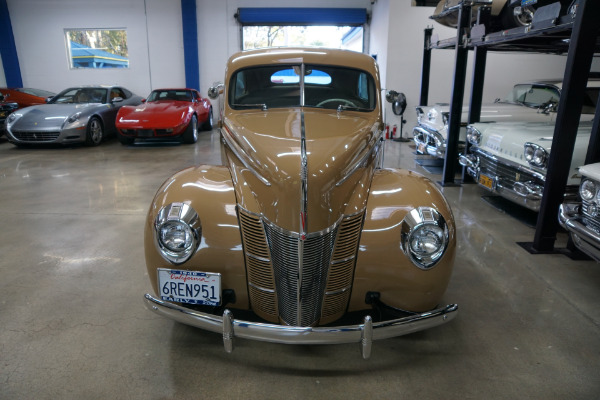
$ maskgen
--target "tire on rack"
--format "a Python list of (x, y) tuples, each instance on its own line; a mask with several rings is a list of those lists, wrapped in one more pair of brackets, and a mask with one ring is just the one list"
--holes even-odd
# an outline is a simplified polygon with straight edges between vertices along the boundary
[(183, 143), (187, 144), (191, 144), (196, 143), (196, 142), (198, 138), (198, 123), (196, 115), (194, 113), (191, 120), (182, 136), (182, 139)]
[(86, 133), (85, 144), (88, 146), (95, 146), (99, 145), (102, 141), (104, 137), (104, 128), (101, 121), (96, 115), (90, 118), (87, 126)]
[(202, 126), (202, 130), (209, 131), (213, 129), (213, 110), (212, 105), (209, 110), (208, 116), (205, 122), (204, 122)]

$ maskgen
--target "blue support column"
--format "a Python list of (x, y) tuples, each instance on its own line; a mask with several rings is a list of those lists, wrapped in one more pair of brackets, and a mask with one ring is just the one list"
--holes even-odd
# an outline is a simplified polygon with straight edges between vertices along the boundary
[(22, 87), (23, 85), (18, 57), (15, 44), (10, 17), (6, 0), (0, 0), (0, 53), (2, 60), (6, 82), (8, 87)]
[(200, 90), (199, 75), (198, 37), (196, 7), (196, 0), (181, 0), (182, 19), (183, 39), (184, 57), (185, 71), (186, 87), (194, 89)]

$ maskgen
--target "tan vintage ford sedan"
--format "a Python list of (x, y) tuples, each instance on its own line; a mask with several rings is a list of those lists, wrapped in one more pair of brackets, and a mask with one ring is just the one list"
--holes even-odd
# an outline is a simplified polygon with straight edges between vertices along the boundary
[(186, 324), (222, 334), (226, 351), (232, 351), (234, 337), (290, 344), (316, 344), (359, 343), (364, 358), (369, 357), (373, 340), (395, 337), (442, 324), (456, 316), (457, 305), (440, 305), (452, 272), (456, 246), (456, 231), (451, 209), (434, 183), (412, 171), (382, 168), (384, 148), (381, 95), (378, 67), (373, 58), (356, 52), (307, 48), (283, 48), (241, 52), (228, 59), (224, 83), (210, 89), (213, 98), (220, 96), (220, 134), (223, 165), (197, 165), (181, 171), (166, 180), (152, 201), (145, 225), (145, 258), (154, 294), (145, 294), (146, 306), (157, 313)]

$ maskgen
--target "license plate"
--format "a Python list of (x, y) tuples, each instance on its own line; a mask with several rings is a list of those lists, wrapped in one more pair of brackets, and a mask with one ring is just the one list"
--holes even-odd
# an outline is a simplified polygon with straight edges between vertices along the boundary
[(493, 179), (485, 175), (481, 174), (480, 173), (479, 180), (479, 184), (489, 189), (489, 190), (493, 190)]
[(426, 144), (422, 143), (421, 142), (418, 146), (418, 152), (422, 154), (426, 154)]
[(221, 275), (217, 273), (208, 273), (204, 272), (166, 269), (159, 268), (158, 271), (158, 279), (160, 295), (162, 300), (191, 304), (209, 305), (216, 306), (220, 304), (221, 285), (220, 281)]

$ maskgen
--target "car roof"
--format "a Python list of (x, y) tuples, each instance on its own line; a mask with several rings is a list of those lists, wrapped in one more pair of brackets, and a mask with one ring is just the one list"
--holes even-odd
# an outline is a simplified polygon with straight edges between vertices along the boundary
[(277, 48), (271, 48), (241, 51), (233, 55), (229, 58), (227, 68), (227, 81), (235, 70), (246, 67), (265, 65), (275, 65), (280, 64), (284, 65), (305, 63), (309, 64), (332, 65), (360, 69), (369, 72), (374, 76), (379, 76), (377, 63), (374, 58), (368, 55), (350, 50), (330, 49), (311, 47), (279, 47)]

